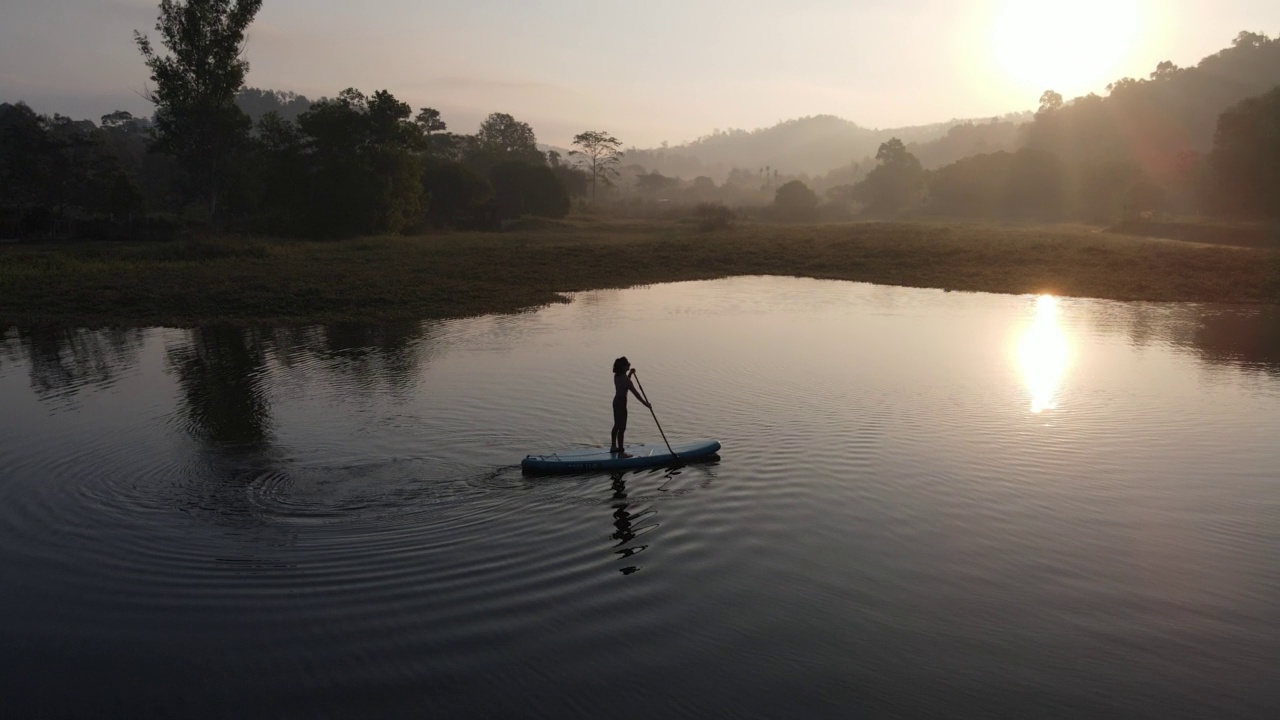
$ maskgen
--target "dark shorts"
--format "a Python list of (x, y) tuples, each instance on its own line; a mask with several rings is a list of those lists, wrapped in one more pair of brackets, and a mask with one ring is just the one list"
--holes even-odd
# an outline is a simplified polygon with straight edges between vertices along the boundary
[(615, 432), (622, 432), (626, 429), (628, 413), (625, 403), (613, 402), (614, 428)]

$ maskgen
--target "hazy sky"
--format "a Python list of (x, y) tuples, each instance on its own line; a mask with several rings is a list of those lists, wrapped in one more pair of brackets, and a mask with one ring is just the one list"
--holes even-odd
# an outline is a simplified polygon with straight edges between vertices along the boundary
[[(1122, 76), (1144, 77), (1161, 59), (1187, 66), (1227, 45), (1240, 30), (1280, 33), (1280, 0), (945, 0), (632, 0), (266, 0), (247, 42), (250, 86), (294, 90), (314, 99), (353, 86), (367, 93), (384, 88), (416, 107), (438, 107), (453, 131), (472, 132), (489, 111), (507, 112), (532, 125), (540, 141), (562, 145), (583, 129), (607, 129), (629, 145), (676, 144), (724, 127), (753, 129), (803, 115), (835, 114), (869, 127), (893, 127), (1034, 109), (1041, 91), (1052, 87), (1068, 98), (1096, 90)], [(152, 34), (158, 3), (146, 0), (0, 0), (0, 101), (25, 100), (38, 111), (94, 118), (113, 109), (150, 112), (138, 95), (149, 79), (130, 36), (135, 28)]]

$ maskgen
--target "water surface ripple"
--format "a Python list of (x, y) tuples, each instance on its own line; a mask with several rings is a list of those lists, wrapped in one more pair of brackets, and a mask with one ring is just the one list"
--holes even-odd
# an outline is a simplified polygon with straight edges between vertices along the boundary
[[(790, 278), (740, 278), (576, 295), (572, 303), (518, 315), (390, 326), (169, 330), (10, 329), (0, 343), (0, 693), (8, 717), (916, 717), (1273, 717), (1280, 716), (1280, 309), (959, 294)], [(607, 442), (611, 359), (630, 356), (671, 438), (717, 437), (725, 445), (719, 460), (676, 469), (527, 478), (516, 465), (524, 453)], [(644, 407), (632, 406), (630, 440), (661, 442)]]

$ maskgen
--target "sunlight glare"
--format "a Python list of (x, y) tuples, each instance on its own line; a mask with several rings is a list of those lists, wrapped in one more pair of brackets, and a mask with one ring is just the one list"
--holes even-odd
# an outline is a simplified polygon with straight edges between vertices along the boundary
[(1090, 92), (1102, 93), (1106, 84), (1122, 77), (1129, 62), (1137, 53), (1149, 0), (1043, 0), (996, 0), (992, 6), (987, 47), (994, 67), (1018, 95), (1038, 97), (1040, 92), (1049, 89), (1057, 90), (1066, 100)]
[(1061, 386), (1067, 368), (1068, 352), (1067, 339), (1058, 322), (1057, 310), (1058, 300), (1049, 294), (1037, 297), (1034, 320), (1021, 339), (1018, 349), (1019, 364), (1031, 397), (1031, 412), (1036, 414), (1057, 408), (1056, 396)]

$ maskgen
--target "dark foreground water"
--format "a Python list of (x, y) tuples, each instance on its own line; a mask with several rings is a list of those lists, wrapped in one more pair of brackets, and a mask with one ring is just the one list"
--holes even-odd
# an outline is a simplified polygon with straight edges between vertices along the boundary
[[(0, 355), (0, 716), (23, 717), (431, 718), (474, 717), (1278, 717), (1280, 710), (1280, 313), (1277, 309), (1138, 304), (961, 294), (782, 278), (744, 278), (590, 294), (537, 313), (408, 326), (255, 330), (9, 330)], [(612, 359), (629, 355), (671, 438), (717, 437), (725, 444), (719, 462), (668, 471), (525, 479), (515, 465), (526, 452), (608, 442)], [(651, 419), (633, 402), (631, 441), (659, 440)]]

